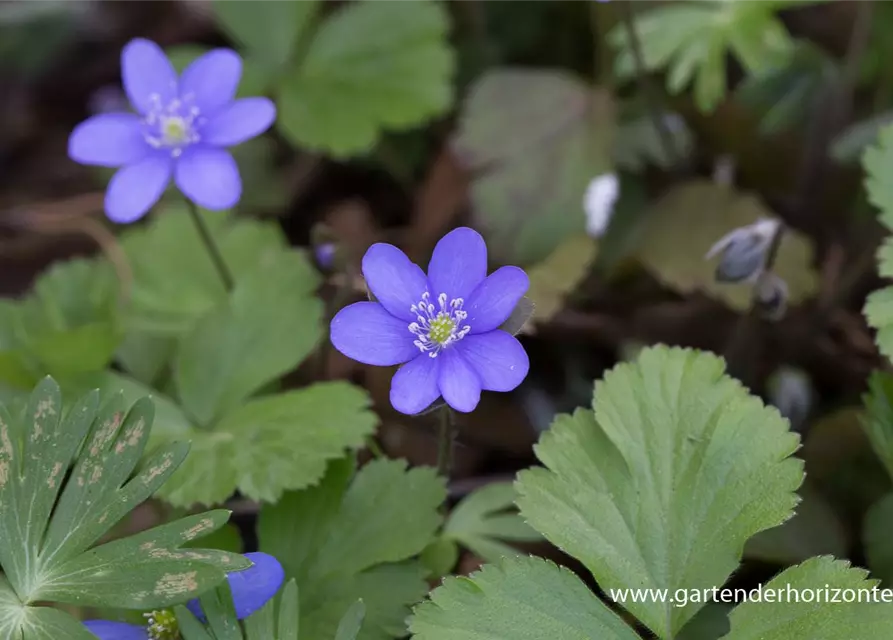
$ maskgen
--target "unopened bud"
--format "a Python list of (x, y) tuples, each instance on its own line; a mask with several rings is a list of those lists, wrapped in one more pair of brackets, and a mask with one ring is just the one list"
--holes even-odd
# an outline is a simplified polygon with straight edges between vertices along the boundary
[(785, 281), (773, 272), (766, 272), (761, 275), (756, 284), (754, 292), (754, 298), (757, 308), (764, 318), (774, 321), (781, 319), (787, 310), (788, 288)]
[(322, 269), (327, 271), (333, 269), (337, 249), (334, 243), (326, 242), (316, 246), (314, 249), (314, 256), (319, 267)]
[(586, 230), (588, 235), (597, 238), (602, 236), (607, 229), (614, 211), (614, 207), (618, 197), (620, 188), (619, 181), (616, 175), (612, 173), (607, 173), (594, 178), (589, 184), (584, 196), (583, 206), (586, 216)]
[(704, 258), (710, 259), (717, 255), (722, 256), (714, 274), (717, 281), (734, 283), (754, 280), (762, 273), (774, 238), (779, 229), (780, 223), (776, 220), (764, 218), (750, 225), (736, 229), (727, 234), (712, 246)]
[(785, 366), (778, 369), (770, 378), (768, 382), (769, 399), (782, 415), (790, 421), (793, 429), (798, 430), (803, 426), (810, 411), (813, 399), (813, 390), (808, 375), (800, 369)]

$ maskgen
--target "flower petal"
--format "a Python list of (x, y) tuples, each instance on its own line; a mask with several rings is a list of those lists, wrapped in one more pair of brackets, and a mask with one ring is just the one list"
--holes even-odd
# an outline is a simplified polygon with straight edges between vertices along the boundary
[(202, 141), (207, 144), (217, 146), (230, 146), (238, 144), (261, 134), (270, 127), (276, 116), (276, 108), (273, 102), (267, 98), (255, 97), (237, 100), (224, 107), (205, 124), (201, 130)]
[(118, 167), (136, 162), (145, 157), (151, 150), (143, 135), (139, 118), (135, 115), (124, 113), (111, 113), (92, 117), (76, 126), (69, 138), (68, 145), (68, 154), (71, 159), (82, 164), (109, 167)]
[(391, 315), (377, 302), (358, 302), (341, 309), (331, 321), (330, 330), (332, 343), (338, 351), (350, 358), (366, 364), (380, 366), (390, 366), (407, 362), (420, 354), (419, 349), (413, 344), (415, 337), (409, 330), (406, 322)]
[(485, 242), (479, 233), (467, 227), (462, 227), (454, 230), (443, 237), (436, 245), (428, 269), (428, 275), (432, 288), (432, 297), (436, 298), (440, 293), (446, 293), (449, 299), (468, 297), (477, 285), (483, 281), (487, 272), (487, 251)]
[(160, 198), (164, 192), (170, 180), (172, 161), (168, 155), (153, 153), (137, 163), (123, 167), (111, 178), (105, 197), (105, 207), (107, 215), (112, 221), (124, 224), (133, 222), (144, 216)]
[(384, 243), (376, 243), (368, 249), (362, 260), (362, 271), (370, 290), (380, 304), (392, 315), (409, 322), (416, 321), (416, 315), (410, 308), (421, 300), (421, 296), (427, 289), (428, 281), (423, 271), (415, 264), (397, 247)]
[(431, 358), (426, 354), (420, 354), (404, 365), (396, 372), (392, 379), (390, 393), (390, 400), (392, 405), (397, 411), (409, 415), (417, 414), (429, 407), (440, 395), (438, 384), (438, 375), (441, 358)]
[(529, 359), (523, 347), (516, 338), (503, 331), (497, 330), (485, 334), (468, 335), (454, 346), (460, 351), (471, 367), (477, 374), (483, 390), (506, 392), (514, 389), (526, 378), (529, 368)]
[(95, 636), (101, 640), (148, 640), (148, 633), (145, 627), (119, 622), (104, 620), (88, 620), (83, 623), (86, 628)]
[(179, 189), (191, 200), (200, 206), (212, 210), (221, 210), (231, 208), (237, 204), (241, 195), (241, 181), (237, 165), (231, 154), (225, 150), (213, 147), (193, 146), (185, 149), (176, 164), (175, 181)]
[(463, 309), (469, 314), (466, 323), (471, 326), (471, 333), (478, 334), (495, 330), (505, 322), (528, 289), (529, 281), (527, 274), (520, 268), (512, 266), (506, 266), (498, 269), (477, 286), (466, 301)]
[[(238, 620), (242, 620), (262, 608), (278, 591), (284, 581), (285, 573), (283, 567), (274, 556), (261, 552), (243, 554), (254, 564), (250, 567), (241, 571), (229, 573), (227, 577), (232, 596), (235, 612)], [(206, 620), (198, 598), (187, 602), (187, 607), (199, 620)]]
[(479, 402), (481, 391), (481, 381), (460, 351), (453, 349), (446, 349), (440, 353), (437, 359), (442, 360), (438, 378), (438, 385), (445, 402), (454, 409), (460, 412), (467, 413), (473, 411)]
[(212, 50), (198, 58), (187, 66), (180, 79), (180, 96), (185, 100), (192, 100), (205, 117), (210, 117), (223, 107), (233, 101), (242, 73), (242, 60), (236, 52), (230, 49), (220, 48)]
[(140, 113), (145, 114), (159, 105), (165, 106), (177, 97), (177, 79), (176, 72), (162, 49), (155, 42), (139, 38), (131, 41), (122, 49), (121, 60), (123, 85), (131, 105)]

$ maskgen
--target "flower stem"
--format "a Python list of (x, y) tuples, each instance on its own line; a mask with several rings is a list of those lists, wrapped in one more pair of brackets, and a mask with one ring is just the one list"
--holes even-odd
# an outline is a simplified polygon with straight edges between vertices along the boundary
[(449, 480), (453, 461), (453, 447), (455, 435), (455, 421), (452, 409), (448, 405), (444, 405), (439, 412), (438, 454), (437, 455), (437, 470), (438, 474)]
[(187, 200), (187, 208), (194, 223), (201, 239), (228, 293), (234, 289), (234, 279), (223, 258), (221, 251), (213, 239), (208, 228), (200, 214), (197, 207), (191, 200)]

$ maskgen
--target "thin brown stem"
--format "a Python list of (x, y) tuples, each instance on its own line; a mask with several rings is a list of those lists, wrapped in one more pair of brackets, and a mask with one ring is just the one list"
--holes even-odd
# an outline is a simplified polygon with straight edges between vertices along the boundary
[(234, 280), (232, 275), (226, 264), (222, 255), (196, 205), (191, 201), (187, 200), (187, 208), (202, 241), (228, 293), (234, 289)]
[(438, 410), (439, 416), (438, 448), (437, 457), (437, 471), (439, 475), (449, 480), (452, 469), (453, 461), (453, 449), (455, 437), (455, 417), (452, 410), (448, 405), (445, 405)]

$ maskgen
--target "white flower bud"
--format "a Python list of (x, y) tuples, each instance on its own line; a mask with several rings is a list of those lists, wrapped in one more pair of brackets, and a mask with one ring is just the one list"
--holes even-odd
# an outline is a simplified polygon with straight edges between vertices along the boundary
[(761, 314), (767, 319), (775, 321), (781, 319), (787, 310), (788, 288), (785, 281), (773, 272), (766, 272), (761, 275), (757, 282), (755, 289), (755, 302)]
[(586, 216), (586, 230), (589, 235), (597, 238), (602, 236), (606, 231), (613, 213), (615, 204), (619, 194), (619, 181), (616, 175), (612, 173), (600, 175), (591, 181), (584, 195), (583, 206)]
[(762, 273), (773, 240), (781, 224), (776, 220), (764, 218), (748, 226), (735, 229), (716, 242), (706, 255), (707, 260), (721, 253), (721, 258), (716, 270), (716, 280), (722, 282), (735, 282), (754, 281)]

